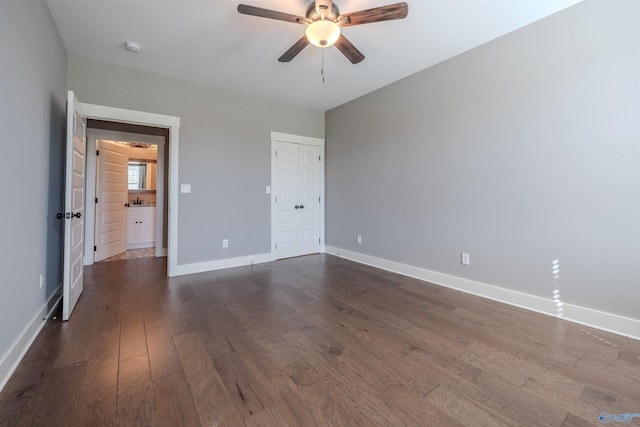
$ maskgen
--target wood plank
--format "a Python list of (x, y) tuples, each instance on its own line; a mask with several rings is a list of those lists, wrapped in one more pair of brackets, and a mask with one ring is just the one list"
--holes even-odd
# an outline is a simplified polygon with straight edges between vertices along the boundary
[(319, 333), (311, 339), (299, 332), (293, 332), (285, 335), (305, 357), (306, 361), (318, 372), (334, 384), (376, 424), (381, 425), (392, 425), (397, 424), (401, 421), (387, 408), (384, 400), (377, 390), (383, 390), (389, 387), (394, 381), (382, 364), (374, 360), (370, 360), (370, 355), (363, 355), (355, 349), (348, 348), (336, 341), (332, 341), (330, 336)]
[[(479, 417), (485, 425), (496, 424), (495, 419), (506, 425), (546, 425), (560, 425), (567, 413), (549, 404), (490, 374), (482, 372), (471, 381), (465, 379), (451, 373), (445, 368), (435, 363), (421, 351), (414, 351), (400, 360), (409, 365), (421, 369), (425, 376), (429, 376), (431, 380), (439, 384), (434, 390), (428, 393), (427, 400), (464, 424), (468, 423), (467, 417)], [(462, 411), (460, 415), (453, 413), (453, 408)]]
[(503, 352), (481, 343), (474, 342), (464, 348), (465, 351), (460, 353), (460, 358), (471, 365), (475, 366), (480, 370), (490, 373), (513, 385), (520, 387), (533, 375), (545, 371), (538, 366)]
[(144, 333), (137, 335), (121, 335), (120, 338), (119, 350), (120, 348), (119, 357), (120, 360), (124, 360), (137, 357), (143, 355), (147, 355), (147, 345), (146, 336)]
[(206, 314), (199, 301), (190, 300), (188, 301), (175, 304), (170, 308), (165, 308), (166, 316), (173, 335), (178, 335), (197, 330), (202, 323), (206, 321)]
[(245, 358), (241, 354), (234, 353), (214, 360), (214, 365), (225, 385), (228, 394), (242, 418), (245, 419), (259, 412), (268, 407), (273, 405), (273, 401), (255, 376), (251, 372), (246, 365)]
[(86, 373), (83, 378), (77, 410), (74, 419), (73, 425), (78, 427), (93, 426), (106, 426), (115, 425), (116, 417), (117, 393), (118, 363), (117, 359), (96, 359), (88, 361)]
[(625, 350), (621, 351), (618, 357), (618, 360), (624, 361), (631, 365), (633, 365), (640, 366), (640, 349), (636, 350), (638, 351), (633, 351)]
[(615, 366), (613, 363), (605, 364), (592, 360), (580, 360), (575, 366), (568, 369), (565, 374), (568, 377), (586, 384), (590, 386), (595, 386), (613, 396), (617, 396), (631, 401), (640, 402), (640, 370), (634, 365), (623, 365)]
[(189, 386), (192, 392), (194, 403), (202, 426), (231, 426), (242, 425), (243, 421), (235, 409), (222, 380), (219, 376), (197, 332), (192, 332), (175, 338), (177, 348)]
[(425, 399), (434, 406), (440, 409), (443, 413), (447, 414), (461, 424), (466, 426), (489, 427), (506, 427), (513, 424), (506, 423), (494, 415), (489, 409), (485, 409), (482, 405), (462, 395), (444, 384), (442, 384), (428, 394)]
[(552, 374), (544, 378), (537, 377), (528, 379), (523, 385), (521, 389), (534, 396), (567, 411), (572, 414), (586, 419), (593, 418), (593, 415), (601, 412), (596, 408), (586, 403), (581, 397), (584, 390), (585, 386), (570, 379), (551, 373)]
[(167, 325), (154, 328), (147, 331), (147, 346), (152, 379), (155, 381), (182, 370), (182, 366), (175, 348), (172, 335)]
[(358, 406), (349, 403), (350, 399), (327, 378), (323, 376), (304, 361), (298, 361), (286, 367), (285, 370), (299, 389), (306, 404), (311, 410), (314, 419), (318, 425), (343, 425), (347, 419), (350, 425), (357, 426), (370, 426), (376, 424), (364, 414)]
[(575, 414), (569, 413), (563, 422), (562, 427), (580, 427), (584, 426), (591, 425), (597, 426), (598, 425), (602, 426), (604, 424), (599, 421), (599, 417), (597, 414), (594, 418), (593, 416), (588, 419), (586, 419), (576, 416)]
[(638, 402), (624, 398), (618, 395), (610, 394), (589, 386), (585, 386), (583, 391), (580, 396), (580, 399), (588, 405), (598, 409), (598, 412), (619, 413), (626, 413), (630, 411), (636, 412), (635, 410), (629, 409), (636, 406)]
[(482, 391), (481, 398), (484, 404), (493, 409), (493, 413), (507, 423), (513, 423), (523, 425), (546, 425), (550, 426), (561, 425), (567, 415), (567, 411), (536, 397), (517, 387), (493, 375), (483, 372), (472, 381)]
[(144, 322), (141, 305), (137, 302), (129, 302), (121, 306), (120, 329), (120, 333), (122, 336), (135, 335), (144, 335), (145, 331)]
[(426, 425), (460, 427), (464, 425), (453, 418), (444, 411), (428, 402), (421, 394), (401, 384), (397, 384), (385, 390), (384, 395), (388, 407), (402, 420), (402, 424), (406, 426), (422, 426)]
[(192, 394), (183, 372), (178, 372), (164, 377), (154, 382), (153, 386), (155, 397), (155, 403), (157, 410), (157, 420), (158, 426), (174, 427), (179, 425), (184, 426), (199, 426), (200, 424)]
[[(78, 399), (81, 388), (82, 380), (86, 370), (86, 362), (77, 362), (59, 367), (52, 370), (51, 375), (42, 390), (33, 402), (32, 410), (28, 410), (16, 421), (15, 426), (25, 426), (48, 425), (56, 426), (69, 425), (73, 424), (73, 420), (78, 403)], [(61, 393), (60, 390), (65, 390), (65, 393)]]
[(270, 407), (263, 410), (258, 413), (251, 416), (245, 420), (245, 425), (248, 427), (265, 427), (280, 426), (285, 427), (290, 426), (281, 414), (274, 408)]
[(151, 377), (148, 358), (144, 356), (128, 359), (120, 362), (119, 367), (116, 424), (120, 426), (149, 426), (156, 425), (157, 418), (153, 386), (151, 381)]
[(92, 312), (87, 305), (82, 304), (76, 307), (72, 316), (64, 325), (68, 330), (64, 344), (58, 355), (54, 367), (59, 367), (87, 360), (96, 328), (97, 321), (97, 317), (92, 317)]

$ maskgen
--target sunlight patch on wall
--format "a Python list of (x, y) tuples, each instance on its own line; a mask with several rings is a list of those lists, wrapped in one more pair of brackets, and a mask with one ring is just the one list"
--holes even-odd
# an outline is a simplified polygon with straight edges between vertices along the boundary
[(553, 299), (556, 305), (556, 315), (559, 317), (563, 317), (564, 311), (563, 304), (561, 300), (560, 293), (560, 271), (559, 260), (552, 260), (552, 273), (553, 295)]

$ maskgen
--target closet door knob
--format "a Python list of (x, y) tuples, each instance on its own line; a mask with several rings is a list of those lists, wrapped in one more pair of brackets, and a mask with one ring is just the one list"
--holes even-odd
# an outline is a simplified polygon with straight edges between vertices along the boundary
[(296, 206), (293, 208), (298, 209), (301, 207), (299, 205), (294, 205)]

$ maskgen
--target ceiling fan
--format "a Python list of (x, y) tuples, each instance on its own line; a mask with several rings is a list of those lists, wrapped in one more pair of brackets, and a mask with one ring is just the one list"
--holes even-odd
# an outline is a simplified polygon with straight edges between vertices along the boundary
[(361, 62), (365, 57), (341, 32), (340, 28), (350, 26), (405, 18), (408, 13), (408, 6), (406, 2), (398, 3), (345, 14), (341, 14), (336, 4), (329, 0), (316, 0), (309, 4), (304, 17), (243, 4), (238, 5), (238, 13), (300, 24), (307, 25), (306, 33), (289, 49), (277, 60), (281, 62), (289, 62), (310, 43), (319, 47), (328, 47), (334, 45), (354, 64)]

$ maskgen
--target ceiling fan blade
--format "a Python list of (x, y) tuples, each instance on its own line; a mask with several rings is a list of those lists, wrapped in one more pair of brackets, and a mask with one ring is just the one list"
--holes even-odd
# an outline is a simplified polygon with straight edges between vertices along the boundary
[(374, 8), (341, 15), (339, 19), (341, 26), (350, 26), (371, 23), (405, 18), (408, 13), (408, 6), (406, 2), (398, 3)]
[(266, 18), (272, 19), (301, 24), (306, 24), (307, 20), (306, 18), (282, 12), (257, 7), (243, 4), (239, 4), (237, 8), (238, 12), (242, 14)]
[(364, 55), (345, 37), (341, 34), (335, 45), (338, 49), (341, 52), (349, 59), (352, 64), (356, 64), (360, 62), (365, 59)]
[(301, 38), (278, 59), (279, 62), (289, 62), (303, 50), (309, 43), (308, 39), (305, 35)]

